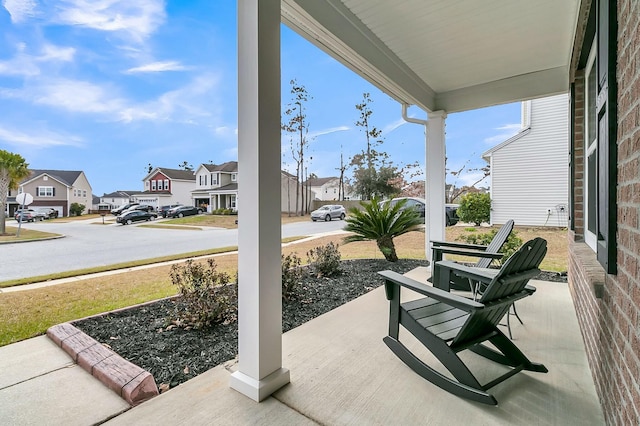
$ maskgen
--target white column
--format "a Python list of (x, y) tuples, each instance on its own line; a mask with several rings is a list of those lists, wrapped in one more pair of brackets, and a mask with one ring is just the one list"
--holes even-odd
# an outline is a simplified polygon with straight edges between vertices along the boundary
[(245, 207), (239, 210), (238, 246), (239, 288), (239, 359), (238, 370), (231, 376), (230, 387), (257, 401), (262, 400), (290, 381), (289, 370), (282, 368), (282, 303), (281, 274), (280, 167), (280, 0), (238, 0), (238, 146), (239, 156), (238, 187)]
[(431, 260), (432, 256), (430, 245), (430, 241), (443, 241), (445, 237), (445, 132), (445, 121), (447, 115), (445, 111), (436, 111), (428, 113), (428, 119), (426, 125), (426, 207), (425, 217), (427, 238), (425, 239), (426, 249), (426, 257)]

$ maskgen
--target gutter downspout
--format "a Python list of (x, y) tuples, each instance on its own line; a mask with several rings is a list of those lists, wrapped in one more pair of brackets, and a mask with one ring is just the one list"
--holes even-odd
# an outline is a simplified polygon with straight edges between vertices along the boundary
[(425, 257), (431, 261), (429, 269), (432, 269), (431, 248), (431, 241), (438, 240), (445, 240), (445, 202), (445, 134), (444, 130), (446, 115), (446, 111), (427, 112), (427, 120), (408, 117), (407, 113), (408, 103), (402, 103), (402, 117), (406, 122), (423, 125), (425, 129), (425, 235)]

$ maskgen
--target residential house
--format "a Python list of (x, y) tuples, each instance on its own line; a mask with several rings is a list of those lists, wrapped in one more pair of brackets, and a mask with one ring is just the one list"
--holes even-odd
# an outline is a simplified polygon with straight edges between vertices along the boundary
[(33, 203), (29, 206), (30, 208), (43, 207), (55, 208), (58, 212), (59, 216), (68, 216), (70, 211), (70, 207), (72, 203), (78, 203), (85, 206), (84, 214), (92, 207), (92, 189), (83, 171), (47, 170), (40, 170), (32, 169), (29, 177), (22, 181), (19, 185), (18, 193), (26, 192), (33, 196)]
[[(195, 181), (196, 189), (191, 191), (191, 195), (194, 205), (206, 207), (207, 211), (211, 212), (218, 209), (229, 209), (235, 211), (238, 209), (238, 161), (230, 161), (219, 165), (213, 164), (202, 164), (196, 169), (195, 176)], [(295, 176), (281, 170), (280, 188), (281, 192), (281, 212), (295, 211), (295, 205), (296, 181)]]
[(180, 203), (186, 205), (192, 205), (191, 193), (196, 179), (195, 173), (191, 170), (175, 169), (156, 167), (143, 179), (144, 191), (131, 194), (132, 201), (150, 205), (156, 208), (165, 205)]
[(326, 177), (322, 178), (311, 178), (303, 183), (303, 187), (309, 187), (312, 193), (312, 199), (323, 201), (329, 201), (338, 200), (339, 196), (339, 185), (340, 181), (338, 177)]
[(569, 99), (566, 93), (522, 102), (522, 128), (516, 135), (483, 153), (482, 157), (490, 164), (491, 222), (495, 224), (503, 224), (512, 218), (517, 225), (566, 227), (568, 223), (568, 197), (569, 177), (568, 173)]
[(202, 164), (195, 170), (195, 188), (191, 192), (191, 198), (194, 205), (204, 207), (210, 212), (219, 209), (226, 209), (237, 210), (238, 186), (237, 180), (238, 174), (238, 165), (237, 161), (230, 161), (219, 165), (211, 164)]
[[(246, 167), (247, 181), (264, 183), (259, 187), (241, 184), (242, 198), (254, 208), (242, 211), (251, 227), (239, 227), (238, 265), (242, 279), (238, 310), (239, 324), (238, 367), (231, 377), (230, 386), (258, 402), (288, 382), (291, 373), (282, 365), (281, 296), (276, 287), (280, 285), (280, 234), (272, 231), (280, 223), (273, 205), (280, 161), (280, 116), (272, 113), (281, 95), (280, 48), (279, 32), (282, 22), (397, 101), (404, 120), (425, 128), (427, 216), (425, 246), (429, 252), (429, 241), (444, 238), (445, 125), (448, 114), (570, 92), (569, 173), (569, 285), (606, 424), (637, 424), (640, 417), (640, 390), (636, 373), (640, 368), (638, 319), (640, 315), (640, 277), (638, 167), (640, 160), (640, 74), (637, 60), (640, 56), (640, 2), (633, 0), (576, 0), (537, 2), (488, 1), (482, 8), (473, 0), (455, 2), (404, 0), (401, 8), (394, 2), (331, 1), (267, 0), (259, 2), (241, 1), (238, 10), (238, 160)], [(410, 104), (424, 112), (425, 120), (407, 113)], [(581, 392), (578, 388), (560, 392)]]
[(98, 210), (112, 210), (127, 204), (133, 201), (133, 195), (139, 193), (139, 191), (127, 190), (119, 190), (112, 192), (103, 194), (100, 198), (98, 206)]

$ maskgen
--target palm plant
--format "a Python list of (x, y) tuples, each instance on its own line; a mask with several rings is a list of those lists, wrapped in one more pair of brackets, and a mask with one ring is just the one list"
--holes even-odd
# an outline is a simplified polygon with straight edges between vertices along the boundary
[(22, 156), (4, 150), (0, 150), (0, 235), (5, 234), (5, 214), (8, 192), (11, 189), (17, 189), (20, 181), (29, 176), (28, 165)]
[(379, 203), (375, 197), (369, 202), (361, 202), (362, 210), (354, 207), (349, 210), (349, 216), (346, 220), (347, 224), (344, 229), (354, 233), (344, 238), (345, 243), (359, 241), (375, 240), (379, 249), (388, 261), (394, 262), (398, 261), (393, 238), (416, 229), (422, 222), (420, 215), (414, 208), (404, 208), (407, 200), (402, 200), (392, 206), (388, 203)]

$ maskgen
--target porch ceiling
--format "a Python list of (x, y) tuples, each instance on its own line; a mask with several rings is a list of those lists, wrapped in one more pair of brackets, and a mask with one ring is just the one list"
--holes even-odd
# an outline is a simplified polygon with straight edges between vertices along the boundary
[(282, 21), (290, 27), (400, 102), (417, 105), (428, 111), (444, 110), (454, 112), (566, 92), (569, 86), (569, 67), (580, 0), (547, 0), (525, 1), (501, 0), (341, 0), (282, 0)]

